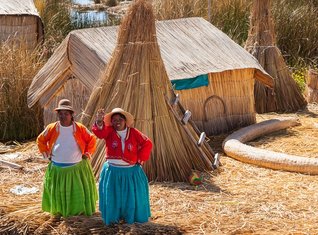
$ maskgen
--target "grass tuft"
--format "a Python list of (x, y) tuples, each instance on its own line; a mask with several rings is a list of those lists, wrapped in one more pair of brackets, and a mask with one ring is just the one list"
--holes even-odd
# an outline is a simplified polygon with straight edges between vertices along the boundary
[(42, 65), (43, 64), (38, 48), (31, 52), (28, 50), (26, 45), (22, 42), (13, 46), (9, 41), (0, 45), (0, 58), (6, 58), (1, 60), (0, 61), (0, 140), (4, 141), (11, 140), (18, 140), (18, 141), (30, 139), (36, 136), (43, 127), (42, 116), (42, 110), (37, 106), (31, 109), (28, 108), (27, 103), (27, 91), (33, 77)]

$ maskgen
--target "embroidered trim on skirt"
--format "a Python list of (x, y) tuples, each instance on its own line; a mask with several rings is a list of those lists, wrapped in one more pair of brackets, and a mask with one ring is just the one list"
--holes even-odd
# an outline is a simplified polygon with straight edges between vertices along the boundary
[(45, 174), (43, 195), (42, 200), (42, 210), (49, 212), (54, 215), (60, 215), (65, 217), (83, 214), (88, 216), (94, 214), (96, 207), (96, 202), (98, 198), (97, 190), (95, 180), (90, 162), (84, 158), (82, 161), (75, 165), (67, 167), (62, 167), (56, 166), (51, 163), (50, 162)]
[(122, 218), (126, 223), (131, 224), (135, 222), (143, 223), (148, 221), (149, 217), (151, 216), (150, 212), (149, 191), (148, 180), (143, 170), (139, 164), (129, 168), (123, 168), (110, 165), (106, 162), (104, 163), (100, 178), (99, 189), (99, 208), (101, 212), (102, 218), (106, 225), (113, 223), (118, 223)]

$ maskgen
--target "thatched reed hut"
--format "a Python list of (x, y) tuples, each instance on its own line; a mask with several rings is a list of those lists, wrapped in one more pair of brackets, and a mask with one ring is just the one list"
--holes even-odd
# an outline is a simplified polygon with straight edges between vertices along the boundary
[[(134, 115), (134, 126), (149, 137), (154, 144), (150, 158), (143, 167), (149, 179), (159, 181), (186, 181), (193, 170), (206, 171), (213, 170), (212, 163), (215, 155), (201, 133), (196, 132), (196, 126), (184, 118), (184, 112), (174, 93), (163, 62), (157, 39), (154, 14), (150, 3), (145, 0), (137, 0), (131, 5), (120, 26), (115, 49), (107, 66), (98, 83), (91, 94), (81, 119), (82, 123), (87, 126), (92, 126), (95, 121), (95, 115), (100, 108), (104, 108), (107, 113), (116, 107), (120, 107)], [(92, 163), (95, 173), (100, 170), (105, 160), (104, 141), (100, 141)]]
[[(272, 86), (272, 79), (262, 68), (256, 59), (221, 31), (202, 18), (185, 18), (180, 19), (156, 22), (156, 30), (161, 54), (169, 78), (180, 96), (180, 100), (184, 107), (192, 112), (192, 118), (199, 128), (209, 135), (227, 132), (240, 127), (255, 123), (254, 92), (254, 85), (255, 79), (268, 86)], [(81, 112), (86, 103), (88, 98), (85, 94), (90, 94), (106, 65), (109, 61), (116, 44), (118, 27), (102, 27), (74, 31), (70, 33), (45, 65), (34, 78), (28, 93), (28, 102), (30, 107), (38, 101), (50, 111), (45, 111), (45, 123), (51, 122), (53, 117), (51, 111), (60, 97), (66, 97), (72, 100), (76, 107), (77, 113)], [(76, 80), (84, 86), (74, 91), (69, 89)]]
[(255, 0), (251, 9), (250, 26), (249, 32), (245, 47), (252, 55), (256, 57), (262, 66), (274, 79), (274, 89), (270, 89), (257, 81), (255, 84), (255, 92), (256, 110), (258, 113), (273, 112), (294, 112), (301, 108), (305, 107), (307, 103), (299, 88), (293, 78), (285, 62), (282, 54), (276, 44), (276, 37), (273, 18), (271, 12), (271, 0)]
[(37, 44), (43, 40), (44, 30), (42, 21), (40, 17), (34, 4), (33, 0), (0, 0), (0, 42), (10, 41), (11, 42), (20, 42), (21, 40), (26, 43), (27, 49), (33, 49)]

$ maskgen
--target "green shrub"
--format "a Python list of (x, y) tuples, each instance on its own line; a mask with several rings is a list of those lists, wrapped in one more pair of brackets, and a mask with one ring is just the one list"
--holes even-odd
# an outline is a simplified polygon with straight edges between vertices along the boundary
[(311, 1), (281, 0), (279, 1), (273, 1), (273, 14), (275, 18), (275, 25), (277, 37), (277, 44), (284, 55), (289, 65), (294, 66), (299, 65), (299, 60), (303, 60), (303, 63), (307, 64), (318, 64), (318, 12), (317, 1)]
[(296, 70), (295, 69), (293, 73), (292, 72), (292, 76), (295, 81), (301, 90), (303, 92), (304, 92), (306, 84), (305, 78), (307, 73), (307, 69), (305, 68), (300, 68)]
[[(249, 24), (249, 20), (251, 1), (249, 0), (229, 0), (227, 1), (220, 1), (216, 6), (212, 8), (212, 16), (211, 23), (220, 29), (230, 37), (236, 42), (241, 45), (243, 45), (247, 38), (248, 34)], [(214, 2), (216, 1), (211, 1)]]
[(42, 6), (40, 7), (44, 8), (39, 10), (44, 25), (45, 37), (44, 45), (49, 57), (53, 52), (63, 40), (70, 31), (74, 29), (71, 21), (71, 17), (69, 11), (69, 1), (57, 0), (41, 0), (41, 4), (38, 3), (38, 6)]

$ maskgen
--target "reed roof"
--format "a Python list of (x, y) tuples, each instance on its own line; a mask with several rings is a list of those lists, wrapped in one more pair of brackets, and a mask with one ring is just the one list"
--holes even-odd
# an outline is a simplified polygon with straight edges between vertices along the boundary
[[(162, 58), (170, 80), (192, 78), (202, 74), (215, 73), (232, 70), (255, 68), (255, 78), (268, 86), (272, 86), (273, 82), (270, 76), (265, 72), (256, 59), (243, 48), (237, 44), (221, 31), (207, 21), (202, 18), (195, 17), (193, 18), (186, 18), (156, 22), (156, 30)], [(28, 103), (30, 107), (38, 101), (42, 104), (46, 104), (52, 96), (68, 78), (61, 74), (73, 73), (76, 77), (82, 81), (85, 86), (92, 90), (100, 76), (100, 71), (104, 70), (105, 66), (109, 61), (116, 44), (117, 36), (118, 26), (113, 26), (109, 27), (105, 27), (85, 29), (72, 31), (52, 56), (47, 63), (34, 78), (29, 90), (28, 97)]]
[(30, 15), (39, 16), (39, 15), (35, 6), (33, 0), (0, 0), (0, 15)]

